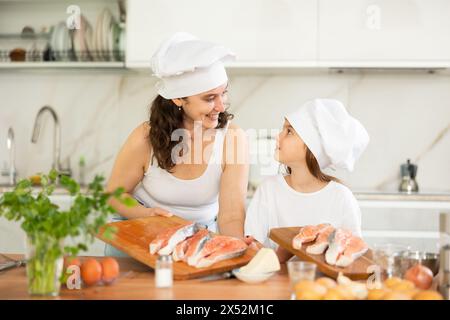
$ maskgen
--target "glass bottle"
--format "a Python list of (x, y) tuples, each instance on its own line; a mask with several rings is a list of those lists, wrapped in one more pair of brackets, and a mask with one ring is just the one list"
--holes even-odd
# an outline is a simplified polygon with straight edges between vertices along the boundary
[(157, 260), (156, 264), (155, 273), (155, 286), (158, 288), (165, 288), (172, 287), (173, 281), (173, 274), (172, 257), (169, 255), (160, 255)]

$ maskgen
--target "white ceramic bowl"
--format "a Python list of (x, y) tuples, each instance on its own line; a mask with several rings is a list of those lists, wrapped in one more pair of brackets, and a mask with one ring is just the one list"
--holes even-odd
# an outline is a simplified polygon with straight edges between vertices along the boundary
[(234, 276), (240, 280), (247, 283), (252, 284), (261, 283), (267, 280), (277, 272), (273, 272), (254, 274), (249, 274), (244, 272), (240, 272), (240, 271), (239, 267), (238, 269), (234, 269), (232, 272)]

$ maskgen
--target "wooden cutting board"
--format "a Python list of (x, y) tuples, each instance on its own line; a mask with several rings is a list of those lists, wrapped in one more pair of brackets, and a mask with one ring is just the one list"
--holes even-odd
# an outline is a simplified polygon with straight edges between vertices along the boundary
[[(103, 235), (103, 228), (97, 236), (100, 239), (137, 260), (149, 266), (154, 269), (156, 264), (157, 256), (149, 254), (149, 244), (156, 236), (160, 232), (166, 228), (173, 227), (187, 222), (176, 215), (169, 218), (165, 217), (156, 216), (154, 217), (128, 220), (110, 223), (106, 225), (117, 227), (117, 232), (112, 240), (106, 239)], [(207, 276), (212, 274), (221, 273), (246, 265), (253, 257), (257, 252), (251, 249), (247, 249), (244, 255), (239, 257), (218, 262), (207, 268), (197, 268), (190, 266), (186, 263), (181, 261), (173, 262), (173, 272), (175, 280), (185, 280)]]
[(326, 275), (336, 279), (340, 271), (345, 275), (353, 280), (365, 280), (372, 274), (367, 272), (368, 267), (375, 264), (372, 260), (372, 253), (370, 249), (364, 254), (349, 266), (344, 268), (340, 267), (332, 266), (326, 263), (324, 254), (318, 255), (311, 255), (306, 252), (306, 248), (310, 245), (307, 244), (303, 245), (301, 249), (297, 250), (292, 247), (292, 239), (299, 233), (300, 227), (290, 227), (286, 228), (275, 228), (270, 230), (270, 238), (280, 246), (297, 256), (302, 260), (314, 262), (319, 270)]

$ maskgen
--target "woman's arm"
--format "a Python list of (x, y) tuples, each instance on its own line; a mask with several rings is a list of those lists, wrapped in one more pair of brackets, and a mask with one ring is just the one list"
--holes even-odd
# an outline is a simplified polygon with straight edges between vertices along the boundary
[[(145, 171), (145, 167), (149, 160), (150, 152), (150, 147), (148, 143), (147, 136), (149, 127), (146, 122), (136, 128), (130, 135), (118, 154), (109, 180), (106, 189), (109, 193), (121, 186), (126, 190), (122, 197), (132, 198), (131, 193), (144, 176)], [(117, 199), (111, 198), (108, 203), (119, 213), (124, 217), (129, 219), (147, 217), (157, 215), (170, 216), (171, 214), (165, 210), (160, 208), (147, 208), (139, 204), (129, 207), (123, 204)]]
[(233, 125), (230, 125), (225, 138), (224, 149), (224, 159), (225, 167), (221, 178), (219, 200), (218, 228), (221, 234), (243, 238), (244, 234), (245, 203), (247, 192), (249, 168), (248, 151), (247, 138), (245, 132), (241, 129)]

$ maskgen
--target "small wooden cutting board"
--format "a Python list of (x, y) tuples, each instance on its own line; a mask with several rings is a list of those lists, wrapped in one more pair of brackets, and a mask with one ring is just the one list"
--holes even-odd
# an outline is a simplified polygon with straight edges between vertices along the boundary
[(270, 238), (280, 246), (305, 261), (314, 262), (319, 270), (326, 275), (336, 279), (340, 271), (346, 276), (353, 280), (365, 280), (372, 274), (368, 272), (368, 267), (375, 264), (372, 260), (372, 252), (370, 249), (362, 256), (355, 261), (350, 266), (343, 268), (330, 265), (325, 261), (324, 254), (318, 255), (307, 254), (306, 249), (309, 245), (307, 244), (303, 245), (301, 249), (297, 250), (292, 247), (292, 239), (299, 233), (300, 227), (289, 227), (287, 228), (275, 228), (270, 230)]
[[(98, 238), (130, 256), (154, 269), (158, 255), (152, 255), (149, 251), (149, 243), (156, 237), (158, 233), (167, 228), (174, 227), (187, 222), (187, 221), (177, 216), (167, 217), (156, 216), (154, 217), (128, 220), (110, 223), (106, 225), (117, 227), (117, 231), (112, 239), (106, 239), (103, 235), (104, 230), (103, 227), (97, 236)], [(190, 266), (186, 263), (181, 261), (173, 262), (173, 274), (175, 280), (185, 280), (202, 277), (218, 273), (223, 273), (247, 264), (257, 252), (250, 248), (242, 256), (218, 262), (207, 268), (197, 268)]]

